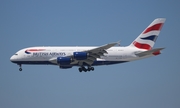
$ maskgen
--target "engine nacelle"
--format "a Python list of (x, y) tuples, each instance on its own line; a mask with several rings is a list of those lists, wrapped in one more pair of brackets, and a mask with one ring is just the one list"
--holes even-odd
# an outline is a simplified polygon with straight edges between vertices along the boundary
[(66, 65), (68, 66), (58, 66), (62, 69), (67, 69), (72, 68), (71, 64), (70, 66)]
[(84, 52), (74, 52), (73, 55), (74, 59), (79, 60), (83, 60), (87, 59), (88, 55), (88, 53)]
[(61, 65), (69, 65), (71, 63), (72, 59), (69, 57), (57, 57), (57, 63)]

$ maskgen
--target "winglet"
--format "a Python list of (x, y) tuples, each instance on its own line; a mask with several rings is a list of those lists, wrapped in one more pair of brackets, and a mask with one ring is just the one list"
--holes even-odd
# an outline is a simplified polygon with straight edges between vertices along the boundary
[(117, 43), (118, 46), (120, 46), (120, 39)]

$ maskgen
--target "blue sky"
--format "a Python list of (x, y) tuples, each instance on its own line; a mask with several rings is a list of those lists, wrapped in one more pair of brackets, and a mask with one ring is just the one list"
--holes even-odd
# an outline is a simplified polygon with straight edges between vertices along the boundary
[[(180, 61), (179, 52), (180, 54), (179, 45), (180, 18), (179, 9), (180, 1), (176, 0), (168, 1), (170, 0), (136, 0), (132, 1), (126, 0), (90, 0), (50, 0), (52, 1), (40, 0), (1, 0), (0, 5), (0, 38), (1, 61), (0, 76), (0, 108), (37, 108), (41, 107), (46, 108), (52, 107), (57, 108), (61, 107), (66, 108), (90, 108), (95, 107), (112, 108), (128, 108), (132, 107), (139, 108), (180, 108), (180, 71), (179, 67)], [(95, 72), (79, 73), (77, 67), (67, 70), (60, 69), (56, 66), (45, 65), (40, 66), (32, 65), (23, 65), (23, 71), (19, 73), (17, 65), (10, 62), (9, 59), (15, 52), (23, 48), (33, 46), (89, 46), (100, 45), (121, 40), (121, 45), (124, 46), (129, 45), (154, 19), (159, 17), (163, 17), (167, 19), (165, 24), (155, 46), (156, 47), (164, 47), (166, 48), (160, 56), (132, 62), (116, 65), (95, 67)]]

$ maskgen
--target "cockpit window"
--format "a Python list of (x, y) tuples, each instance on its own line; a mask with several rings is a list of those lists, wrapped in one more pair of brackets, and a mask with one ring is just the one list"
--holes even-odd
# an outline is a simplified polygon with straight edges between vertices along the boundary
[(17, 55), (19, 54), (15, 54), (13, 55)]

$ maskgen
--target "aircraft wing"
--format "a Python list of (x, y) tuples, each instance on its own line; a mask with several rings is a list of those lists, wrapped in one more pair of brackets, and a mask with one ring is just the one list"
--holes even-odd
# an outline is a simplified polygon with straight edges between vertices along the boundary
[(114, 46), (120, 42), (113, 42), (115, 43), (110, 43), (96, 48), (85, 51), (81, 51), (81, 52), (85, 52), (89, 54), (87, 58), (88, 59), (77, 61), (79, 60), (76, 60), (70, 64), (77, 64), (77, 62), (80, 66), (81, 65), (85, 62), (87, 64), (91, 66), (96, 59), (99, 58), (101, 57), (99, 56), (103, 56), (105, 52), (106, 53), (108, 52), (106, 50)]
[[(81, 66), (84, 64), (82, 63), (85, 63), (91, 66), (96, 59), (99, 58), (105, 54), (103, 53), (107, 53), (107, 51), (106, 50), (116, 45), (117, 44), (119, 44), (119, 42), (113, 42), (115, 43), (110, 43), (96, 48), (88, 50), (82, 51), (79, 52), (84, 52), (88, 53), (88, 55), (87, 59), (83, 60), (79, 60), (73, 59), (73, 55), (69, 56), (66, 56), (72, 58), (73, 60), (74, 61), (70, 63), (73, 65), (73, 64), (77, 64)], [(57, 57), (53, 58), (52, 57), (49, 61), (52, 63), (57, 64)]]
[(93, 53), (108, 53), (105, 51), (113, 46), (114, 46), (119, 43), (115, 42), (114, 43), (110, 43), (96, 48), (86, 51), (84, 52)]

